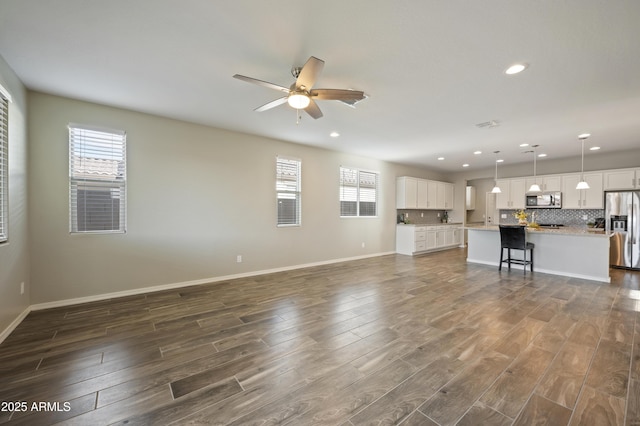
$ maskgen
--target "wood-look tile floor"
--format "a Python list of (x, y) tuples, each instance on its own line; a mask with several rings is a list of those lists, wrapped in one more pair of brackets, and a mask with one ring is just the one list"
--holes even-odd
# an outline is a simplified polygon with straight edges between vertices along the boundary
[[(80, 425), (124, 424), (143, 425), (229, 424), (354, 425), (369, 424), (438, 425), (640, 425), (640, 273), (612, 270), (612, 284), (512, 270), (499, 273), (495, 267), (466, 264), (464, 250), (457, 249), (415, 257), (392, 255), (42, 311), (32, 312), (0, 346), (0, 400), (5, 410), (0, 412), (0, 423), (35, 425), (57, 424)], [(8, 412), (9, 403), (27, 402), (26, 411)]]

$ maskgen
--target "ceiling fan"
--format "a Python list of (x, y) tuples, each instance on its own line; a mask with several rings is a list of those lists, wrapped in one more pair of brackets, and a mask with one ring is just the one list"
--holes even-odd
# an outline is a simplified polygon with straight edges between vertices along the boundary
[(295, 67), (290, 71), (296, 80), (289, 88), (242, 75), (236, 74), (233, 77), (244, 81), (277, 90), (287, 94), (286, 96), (267, 103), (253, 110), (259, 112), (265, 111), (280, 105), (287, 103), (292, 107), (298, 110), (303, 110), (315, 119), (321, 118), (323, 115), (315, 100), (337, 100), (352, 104), (365, 98), (365, 92), (347, 89), (312, 89), (312, 88), (324, 66), (324, 61), (312, 56), (311, 56), (304, 65), (303, 67)]

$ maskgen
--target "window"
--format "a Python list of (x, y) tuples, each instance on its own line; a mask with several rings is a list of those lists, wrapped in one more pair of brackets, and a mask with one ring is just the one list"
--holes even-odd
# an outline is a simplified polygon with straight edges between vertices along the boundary
[(277, 157), (276, 162), (277, 221), (277, 226), (299, 226), (301, 222), (301, 162), (300, 160)]
[(115, 131), (70, 124), (69, 129), (70, 217), (70, 233), (124, 233), (126, 229), (126, 134), (122, 131)]
[(8, 115), (9, 97), (4, 95), (4, 90), (0, 90), (0, 243), (8, 242)]
[(379, 174), (375, 172), (363, 171), (362, 170), (340, 167), (340, 217), (369, 217), (377, 215), (377, 196)]

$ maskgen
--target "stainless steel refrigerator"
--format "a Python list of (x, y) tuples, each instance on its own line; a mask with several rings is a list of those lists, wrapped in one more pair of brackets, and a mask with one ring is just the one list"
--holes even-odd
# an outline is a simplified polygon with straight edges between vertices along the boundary
[(640, 270), (640, 191), (621, 191), (617, 192), (605, 192), (605, 216), (606, 230), (612, 233), (610, 248), (610, 265), (616, 267), (635, 269)]

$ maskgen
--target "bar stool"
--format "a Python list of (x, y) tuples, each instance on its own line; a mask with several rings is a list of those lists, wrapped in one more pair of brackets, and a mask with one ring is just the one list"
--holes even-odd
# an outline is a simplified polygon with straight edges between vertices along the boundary
[[(508, 264), (509, 269), (511, 269), (511, 263), (522, 264), (525, 275), (526, 273), (526, 268), (529, 264), (531, 272), (533, 272), (533, 250), (535, 246), (534, 244), (526, 241), (526, 231), (524, 226), (517, 225), (513, 226), (504, 225), (500, 225), (501, 250), (500, 255), (499, 271), (501, 271), (503, 262)], [(523, 250), (524, 259), (511, 259), (511, 249)], [(503, 260), (504, 249), (507, 249), (507, 259)], [(527, 251), (530, 251), (530, 260), (527, 259)]]

